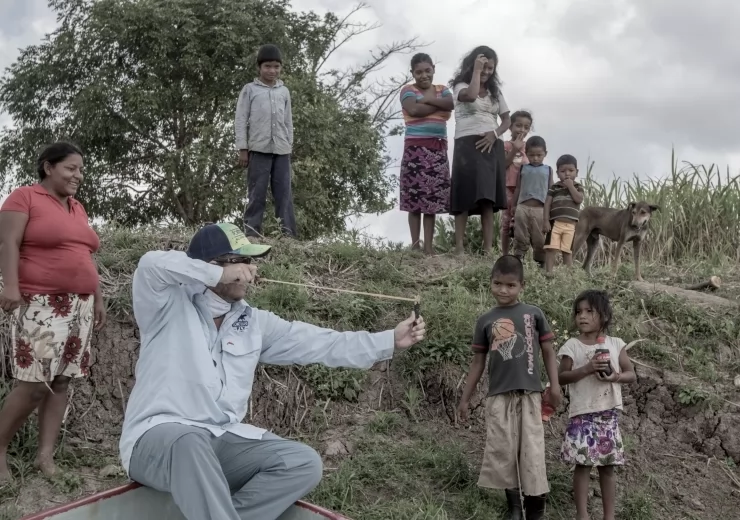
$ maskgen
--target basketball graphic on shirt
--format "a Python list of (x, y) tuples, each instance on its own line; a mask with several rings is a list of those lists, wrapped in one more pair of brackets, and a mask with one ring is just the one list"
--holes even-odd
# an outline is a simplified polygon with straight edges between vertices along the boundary
[(491, 351), (498, 351), (501, 355), (504, 361), (511, 360), (513, 351), (517, 343), (519, 336), (513, 321), (507, 318), (502, 318), (495, 321), (491, 327), (491, 334), (492, 338), (491, 347)]

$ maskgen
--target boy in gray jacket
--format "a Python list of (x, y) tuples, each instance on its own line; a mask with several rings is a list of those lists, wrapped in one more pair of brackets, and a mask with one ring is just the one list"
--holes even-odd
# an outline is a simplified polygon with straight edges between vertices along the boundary
[(238, 98), (235, 121), (236, 146), (239, 153), (239, 164), (247, 169), (247, 186), (248, 202), (244, 215), (245, 233), (248, 237), (261, 235), (268, 185), (270, 184), (274, 201), (276, 217), (280, 219), (283, 233), (292, 236), (297, 235), (291, 189), (291, 157), (293, 141), (293, 128), (290, 92), (279, 77), (282, 66), (281, 50), (276, 45), (264, 45), (258, 50), (257, 59), (259, 75), (254, 81), (244, 86)]

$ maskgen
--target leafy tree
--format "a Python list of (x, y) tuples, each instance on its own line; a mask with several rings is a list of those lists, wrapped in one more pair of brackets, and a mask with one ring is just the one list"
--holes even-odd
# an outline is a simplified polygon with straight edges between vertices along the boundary
[(375, 26), (353, 23), (350, 17), (364, 5), (353, 9), (347, 17), (292, 11), (286, 0), (50, 0), (60, 26), (41, 43), (24, 48), (0, 84), (0, 103), (15, 123), (0, 135), (0, 182), (28, 183), (35, 175), (34, 161), (41, 145), (64, 137), (75, 141), (85, 150), (87, 178), (79, 195), (91, 215), (129, 225), (174, 221), (191, 224), (237, 217), (243, 210), (245, 195), (244, 171), (236, 166), (233, 121), (237, 96), (242, 86), (256, 75), (255, 50), (263, 43), (275, 43), (284, 50), (286, 84), (292, 90), (295, 129), (294, 166), (294, 194), (302, 236), (309, 238), (344, 230), (347, 215), (388, 210), (395, 181), (387, 177), (384, 139), (395, 116), (392, 104), (403, 77), (384, 84), (372, 84), (368, 78), (393, 54), (415, 49), (415, 40), (400, 41), (371, 53), (368, 62), (350, 70), (325, 70), (327, 59), (346, 42)]

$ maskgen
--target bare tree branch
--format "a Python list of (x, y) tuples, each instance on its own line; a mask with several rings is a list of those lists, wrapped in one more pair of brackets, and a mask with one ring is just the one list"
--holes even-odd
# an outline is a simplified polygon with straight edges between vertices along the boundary
[(370, 51), (370, 58), (363, 64), (341, 70), (333, 69), (321, 72), (331, 56), (357, 36), (374, 30), (380, 27), (380, 23), (357, 23), (351, 22), (352, 17), (369, 6), (364, 2), (360, 2), (335, 23), (330, 34), (331, 46), (314, 66), (313, 73), (324, 78), (337, 93), (335, 97), (341, 103), (346, 103), (352, 96), (354, 104), (358, 101), (371, 112), (373, 124), (381, 125), (397, 115), (398, 111), (390, 111), (395, 96), (410, 79), (408, 75), (401, 78), (394, 77), (387, 81), (379, 81), (373, 86), (366, 85), (369, 76), (378, 71), (394, 55), (411, 53), (426, 45), (416, 37), (387, 44)]
[(393, 119), (398, 117), (402, 111), (391, 108), (397, 99), (399, 93), (403, 86), (410, 82), (411, 78), (408, 74), (404, 76), (392, 78), (388, 81), (380, 83), (380, 89), (377, 93), (374, 109), (375, 110), (372, 121), (374, 125), (383, 126)]
[(341, 85), (341, 81), (334, 85), (339, 91), (336, 97), (340, 102), (344, 101), (353, 88), (361, 87), (363, 83), (371, 73), (376, 71), (392, 56), (396, 54), (404, 54), (415, 51), (421, 46), (416, 37), (393, 43), (389, 45), (381, 46), (374, 51), (371, 51), (371, 58), (361, 66), (348, 69), (342, 79), (348, 79), (345, 85)]
[[(340, 48), (353, 38), (357, 36), (376, 29), (380, 27), (379, 23), (370, 24), (354, 23), (350, 23), (349, 19), (353, 17), (358, 12), (369, 7), (365, 2), (361, 2), (351, 9), (345, 17), (337, 21), (333, 29), (330, 39), (332, 43), (332, 47), (325, 53), (320, 62), (315, 63), (312, 72), (315, 77), (333, 54)], [(347, 32), (340, 36), (343, 31)]]

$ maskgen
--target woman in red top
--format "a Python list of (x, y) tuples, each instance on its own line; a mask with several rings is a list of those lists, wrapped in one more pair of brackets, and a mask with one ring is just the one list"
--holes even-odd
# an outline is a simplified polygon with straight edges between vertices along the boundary
[(54, 474), (53, 452), (67, 406), (67, 391), (71, 378), (87, 376), (90, 362), (90, 344), (92, 329), (99, 330), (105, 323), (105, 308), (100, 289), (98, 273), (92, 256), (99, 248), (99, 238), (90, 225), (84, 208), (74, 197), (82, 180), (82, 153), (74, 144), (59, 142), (47, 147), (38, 158), (39, 183), (14, 190), (0, 209), (0, 269), (4, 284), (0, 297), (0, 308), (12, 314), (11, 327), (13, 374), (18, 382), (6, 399), (0, 415), (0, 482), (10, 478), (6, 457), (7, 448), (12, 438), (35, 408), (39, 411), (39, 447), (35, 465), (46, 474)]

